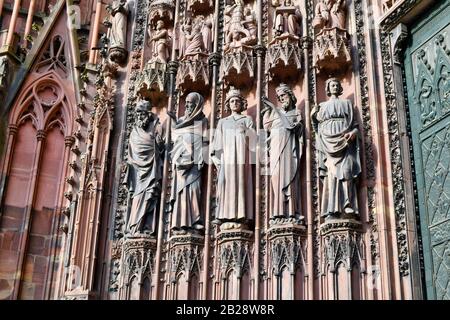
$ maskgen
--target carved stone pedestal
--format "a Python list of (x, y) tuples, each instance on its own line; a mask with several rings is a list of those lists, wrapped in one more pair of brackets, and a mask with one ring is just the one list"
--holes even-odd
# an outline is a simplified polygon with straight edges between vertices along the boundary
[(203, 53), (199, 53), (194, 55), (186, 56), (180, 61), (177, 75), (176, 80), (176, 87), (182, 92), (191, 91), (204, 92), (209, 84), (209, 76), (208, 55)]
[(119, 47), (113, 47), (109, 49), (109, 58), (110, 60), (119, 64), (121, 64), (125, 63), (128, 53), (126, 49)]
[(323, 256), (322, 263), (322, 278), (328, 291), (327, 297), (337, 300), (361, 299), (364, 291), (366, 266), (364, 245), (361, 222), (351, 219), (331, 219), (325, 221), (320, 228), (322, 251)]
[(251, 47), (244, 47), (239, 50), (230, 50), (224, 54), (221, 65), (220, 76), (221, 80), (225, 82), (229, 85), (242, 88), (244, 86), (249, 86), (252, 82), (254, 78), (254, 67), (255, 65), (253, 56), (253, 52)]
[(92, 292), (88, 290), (85, 290), (81, 288), (76, 288), (76, 289), (69, 291), (64, 294), (63, 300), (94, 300), (96, 299), (96, 295)]
[(349, 36), (346, 30), (342, 30), (337, 28), (333, 28), (329, 29), (324, 29), (315, 36), (313, 54), (314, 67), (321, 73), (335, 74), (336, 73), (345, 72), (351, 64), (351, 52), (349, 40)]
[(158, 61), (149, 61), (144, 68), (140, 73), (137, 78), (136, 83), (136, 91), (142, 98), (150, 100), (153, 106), (157, 106), (161, 104), (167, 97), (166, 91), (167, 81), (166, 64)]
[(171, 237), (169, 241), (170, 251), (171, 253), (169, 259), (170, 268), (169, 272), (170, 282), (169, 299), (199, 299), (200, 293), (200, 275), (203, 259), (202, 252), (204, 241), (204, 237), (201, 235), (188, 233), (186, 234), (178, 234)]
[(298, 76), (301, 69), (301, 50), (298, 37), (287, 35), (275, 38), (269, 45), (266, 57), (266, 71), (269, 75), (270, 79), (277, 78), (283, 81)]
[(122, 267), (119, 296), (121, 300), (149, 300), (152, 296), (152, 290), (155, 284), (153, 283), (152, 278), (154, 270), (154, 259), (156, 251), (156, 239), (147, 235), (136, 236), (126, 237), (123, 244), (122, 257)]
[(268, 271), (272, 274), (274, 281), (272, 285), (272, 299), (296, 299), (305, 298), (305, 287), (307, 277), (306, 258), (306, 228), (303, 224), (299, 224), (288, 220), (284, 221), (279, 220), (269, 226), (268, 232), (269, 244), (270, 267)]
[(219, 265), (216, 272), (220, 280), (220, 293), (219, 295), (221, 299), (250, 299), (251, 273), (252, 263), (251, 258), (253, 254), (253, 244), (252, 240), (253, 236), (253, 232), (245, 229), (243, 225), (228, 223), (224, 223), (221, 227), (222, 230), (218, 233), (217, 238), (218, 243), (217, 252), (219, 256)]

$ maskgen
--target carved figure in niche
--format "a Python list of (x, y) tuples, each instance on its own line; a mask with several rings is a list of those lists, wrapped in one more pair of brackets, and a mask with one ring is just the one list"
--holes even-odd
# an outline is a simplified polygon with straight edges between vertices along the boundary
[(212, 41), (212, 23), (210, 19), (207, 19), (203, 16), (197, 16), (193, 22), (189, 17), (185, 22), (182, 27), (181, 43), (180, 50), (180, 57), (185, 57), (195, 55), (201, 53), (209, 53), (211, 49)]
[(299, 8), (294, 4), (292, 0), (272, 0), (272, 5), (276, 7), (274, 15), (273, 26), (273, 37), (275, 41), (275, 39), (291, 37), (298, 40), (300, 35), (300, 30), (301, 14)]
[(127, 179), (130, 193), (132, 194), (131, 199), (131, 207), (127, 225), (127, 232), (131, 235), (139, 233), (148, 232), (153, 235), (156, 231), (156, 221), (158, 209), (158, 203), (161, 191), (161, 186), (164, 144), (162, 128), (157, 116), (150, 111), (151, 107), (150, 102), (142, 100), (136, 105), (136, 114), (135, 123), (130, 135), (128, 150), (128, 164)]
[(317, 144), (319, 167), (319, 175), (323, 182), (323, 187), (321, 209), (321, 215), (324, 217), (338, 217), (344, 215), (359, 215), (357, 197), (356, 180), (361, 172), (359, 141), (359, 131), (355, 117), (352, 103), (348, 100), (339, 98), (343, 91), (342, 85), (338, 79), (332, 77), (326, 81), (326, 93), (330, 98), (328, 101), (320, 103), (318, 107), (313, 108), (311, 114), (313, 122), (317, 128)]
[(243, 0), (234, 0), (234, 4), (226, 6), (224, 13), (225, 15), (225, 40), (224, 51), (227, 51), (231, 49), (236, 49), (246, 45), (252, 45), (256, 43), (256, 19), (250, 6), (247, 6), (244, 11), (244, 4)]
[(314, 28), (322, 30), (325, 29), (337, 28), (342, 30), (346, 30), (345, 23), (346, 25), (346, 5), (345, 0), (322, 0), (316, 5), (315, 12), (315, 16), (312, 23)]
[(127, 19), (129, 10), (127, 0), (114, 0), (109, 8), (112, 16), (111, 26), (110, 43), (110, 60), (117, 62), (122, 62), (126, 57), (126, 45), (127, 23)]
[(280, 109), (274, 105), (264, 97), (263, 102), (265, 107), (262, 111), (264, 128), (270, 133), (268, 141), (269, 146), (271, 192), (271, 218), (292, 218), (297, 221), (302, 218), (301, 211), (300, 176), (300, 162), (302, 154), (303, 144), (303, 124), (300, 111), (296, 107), (297, 100), (289, 86), (285, 84), (280, 84), (276, 89), (277, 98), (281, 105)]
[(206, 137), (207, 125), (207, 120), (203, 112), (204, 99), (199, 93), (193, 92), (187, 95), (185, 103), (186, 110), (185, 115), (177, 120), (174, 113), (170, 112), (168, 114), (173, 123), (172, 135), (174, 143), (171, 153), (173, 169), (173, 183), (170, 201), (172, 208), (171, 228), (177, 230), (181, 229), (185, 230), (192, 228), (196, 230), (200, 230), (204, 228), (202, 218), (200, 213), (201, 195), (201, 176), (204, 163), (203, 148), (208, 142)]
[(149, 40), (149, 44), (152, 48), (152, 61), (158, 61), (162, 63), (167, 63), (169, 56), (169, 52), (170, 36), (168, 30), (164, 27), (164, 23), (162, 20), (158, 20), (154, 31), (149, 30), (150, 39)]
[(241, 113), (247, 108), (247, 102), (238, 89), (231, 88), (226, 98), (225, 105), (227, 109), (231, 109), (232, 114), (225, 118), (219, 120), (216, 130), (212, 146), (211, 158), (218, 171), (218, 177), (217, 192), (218, 204), (215, 217), (217, 222), (244, 222), (248, 220), (253, 220), (253, 194), (252, 171), (251, 163), (252, 158), (251, 154), (256, 144), (256, 139), (255, 126), (251, 117)]

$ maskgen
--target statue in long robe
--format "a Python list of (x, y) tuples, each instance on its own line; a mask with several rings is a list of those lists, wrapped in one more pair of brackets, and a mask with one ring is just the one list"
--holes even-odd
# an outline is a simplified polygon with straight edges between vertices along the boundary
[(334, 77), (326, 81), (326, 93), (330, 98), (328, 101), (320, 103), (318, 107), (314, 108), (311, 113), (313, 122), (315, 123), (317, 130), (317, 145), (319, 165), (319, 175), (323, 182), (323, 187), (321, 203), (321, 215), (324, 217), (339, 217), (346, 216), (351, 217), (359, 214), (357, 198), (356, 180), (361, 172), (359, 140), (359, 131), (352, 104), (349, 100), (339, 98), (343, 90), (340, 81)]
[(128, 149), (128, 182), (129, 190), (132, 194), (131, 199), (131, 207), (127, 224), (127, 231), (130, 235), (146, 232), (153, 234), (156, 232), (156, 224), (158, 208), (158, 204), (161, 192), (161, 186), (164, 144), (162, 127), (157, 116), (150, 111), (150, 102), (146, 101), (140, 101), (136, 107), (136, 119), (135, 124), (130, 134)]
[(225, 118), (219, 120), (212, 145), (211, 157), (218, 170), (217, 195), (217, 210), (215, 215), (215, 219), (221, 222), (227, 222), (231, 221), (244, 223), (249, 220), (253, 220), (253, 204), (252, 159), (252, 152), (255, 148), (256, 142), (255, 126), (251, 117), (241, 113), (246, 109), (247, 104), (246, 100), (242, 96), (239, 90), (232, 88), (228, 94), (225, 103), (226, 108), (231, 110), (232, 114)]
[(346, 30), (346, 5), (345, 0), (322, 0), (315, 6), (315, 16), (312, 23), (313, 27), (320, 30), (327, 29), (337, 28), (342, 30)]
[(186, 230), (192, 228), (196, 230), (200, 230), (204, 228), (201, 212), (201, 183), (202, 169), (204, 165), (204, 146), (207, 145), (207, 120), (203, 112), (204, 99), (199, 93), (193, 92), (187, 95), (185, 104), (186, 110), (185, 115), (177, 120), (172, 112), (167, 113), (172, 119), (173, 124), (172, 137), (174, 142), (171, 154), (173, 170), (173, 182), (170, 201), (172, 208), (171, 229), (182, 229)]
[(109, 46), (110, 48), (110, 60), (117, 62), (123, 62), (126, 57), (126, 46), (127, 24), (128, 13), (129, 11), (128, 4), (126, 0), (114, 0), (111, 5), (110, 9), (112, 17), (111, 25), (110, 42)]
[(280, 109), (275, 106), (264, 97), (263, 101), (266, 107), (262, 110), (264, 127), (269, 133), (269, 146), (271, 198), (270, 213), (270, 218), (292, 218), (298, 221), (303, 218), (301, 211), (300, 172), (300, 162), (302, 154), (303, 144), (303, 125), (300, 111), (296, 107), (297, 100), (292, 91), (287, 85), (281, 84), (276, 90), (277, 97), (281, 105)]

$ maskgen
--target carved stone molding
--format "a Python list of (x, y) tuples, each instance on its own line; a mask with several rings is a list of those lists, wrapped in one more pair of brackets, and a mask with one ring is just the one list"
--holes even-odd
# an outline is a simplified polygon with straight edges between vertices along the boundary
[(319, 73), (332, 74), (344, 72), (351, 63), (350, 44), (348, 32), (337, 28), (333, 28), (329, 29), (324, 29), (315, 36), (313, 52), (314, 62), (314, 66), (318, 71)]
[(171, 281), (176, 281), (177, 277), (180, 273), (184, 273), (186, 279), (190, 280), (193, 274), (199, 274), (201, 269), (202, 263), (202, 251), (200, 245), (181, 245), (183, 246), (178, 246), (172, 249), (170, 255), (170, 269)]
[(222, 280), (225, 280), (230, 270), (234, 271), (239, 280), (245, 272), (250, 272), (251, 266), (251, 247), (249, 242), (242, 234), (233, 240), (229, 240), (221, 243), (218, 250), (219, 254), (220, 275)]
[(406, 26), (406, 25), (400, 23), (392, 31), (391, 39), (392, 51), (393, 62), (400, 65), (402, 64), (404, 59), (402, 57), (408, 34), (408, 30)]
[(246, 84), (249, 86), (252, 82), (254, 78), (254, 74), (255, 62), (253, 56), (252, 48), (248, 48), (245, 50), (225, 53), (222, 60), (221, 68), (220, 73), (220, 77), (221, 81), (225, 81), (229, 85), (240, 87)]
[(176, 79), (176, 87), (182, 92), (190, 91), (194, 91), (203, 92), (208, 87), (209, 83), (209, 74), (208, 55), (203, 53), (199, 53), (192, 56), (188, 56), (184, 58), (179, 62), (179, 66)]

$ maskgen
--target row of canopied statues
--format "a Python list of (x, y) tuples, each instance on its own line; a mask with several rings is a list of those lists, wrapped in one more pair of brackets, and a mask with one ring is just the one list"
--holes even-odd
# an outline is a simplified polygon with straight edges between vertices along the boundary
[[(204, 222), (202, 213), (202, 194), (206, 188), (202, 186), (202, 170), (209, 157), (217, 169), (216, 205), (213, 222), (222, 225), (231, 224), (245, 224), (254, 219), (254, 169), (256, 144), (263, 140), (269, 159), (266, 173), (269, 177), (269, 216), (274, 221), (285, 220), (300, 223), (303, 217), (301, 206), (302, 184), (300, 178), (300, 168), (303, 146), (303, 122), (296, 98), (289, 86), (282, 84), (275, 89), (280, 106), (276, 106), (266, 98), (262, 98), (264, 107), (261, 111), (265, 135), (263, 139), (257, 137), (254, 122), (250, 116), (243, 114), (247, 106), (246, 100), (237, 89), (231, 88), (226, 96), (225, 106), (232, 114), (219, 120), (211, 142), (207, 141), (208, 121), (203, 111), (204, 98), (197, 92), (188, 93), (185, 100), (185, 115), (179, 118), (172, 112), (167, 112), (171, 122), (172, 146), (169, 153), (172, 166), (170, 205), (170, 228), (177, 232), (204, 229)], [(310, 115), (316, 131), (316, 144), (319, 174), (323, 185), (321, 196), (321, 215), (326, 218), (356, 217), (358, 213), (356, 181), (361, 171), (359, 143), (359, 131), (352, 104), (349, 100), (340, 98), (342, 87), (338, 79), (332, 78), (326, 81), (326, 92), (329, 100), (321, 103), (313, 109)], [(163, 128), (157, 116), (151, 112), (150, 102), (142, 100), (136, 105), (134, 126), (130, 134), (128, 150), (128, 185), (130, 193), (129, 213), (127, 228), (128, 234), (155, 233), (161, 189), (164, 153), (165, 149)]]

